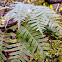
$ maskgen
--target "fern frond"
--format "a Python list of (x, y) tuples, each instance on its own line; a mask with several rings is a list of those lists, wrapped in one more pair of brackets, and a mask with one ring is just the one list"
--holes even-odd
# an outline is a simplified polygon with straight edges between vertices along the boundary
[[(48, 40), (46, 39), (40, 39), (43, 38), (43, 37), (39, 31), (33, 30), (31, 30), (33, 29), (29, 27), (32, 25), (25, 24), (27, 25), (23, 24), (26, 26), (22, 26), (21, 25), (20, 30), (19, 34), (20, 33), (18, 36), (18, 41), (22, 43), (23, 45), (25, 43), (27, 48), (27, 49), (31, 51), (31, 54), (34, 54), (35, 50), (37, 50), (37, 52), (40, 56), (39, 57), (43, 58), (41, 60), (45, 59), (44, 58), (44, 50), (46, 50), (47, 49), (48, 51), (48, 47), (46, 47), (50, 45), (47, 43), (43, 43)], [(24, 42), (24, 41), (25, 41), (26, 42)], [(44, 47), (43, 48), (43, 46), (44, 46)]]
[[(0, 47), (1, 53), (0, 53), (1, 55), (2, 53), (2, 51), (9, 52), (14, 51), (8, 55), (12, 55), (12, 57), (8, 58), (12, 61), (10, 62), (16, 62), (16, 61), (20, 62), (20, 60), (24, 62), (29, 61), (27, 57), (27, 55), (31, 57), (32, 57), (37, 60), (38, 59), (41, 61), (39, 62), (43, 61), (44, 62), (45, 57), (48, 52), (49, 46), (49, 44), (45, 42), (49, 39), (45, 39), (44, 36), (45, 38), (44, 31), (47, 29), (45, 28), (49, 29), (54, 32), (58, 35), (58, 31), (61, 31), (62, 33), (62, 27), (59, 26), (58, 22), (52, 20), (60, 19), (59, 16), (61, 16), (53, 13), (56, 13), (47, 7), (43, 6), (37, 6), (26, 4), (20, 3), (16, 3), (18, 4), (12, 4), (15, 6), (11, 8), (13, 9), (7, 13), (4, 17), (6, 18), (8, 24), (8, 21), (11, 19), (13, 19), (13, 21), (18, 21), (18, 25), (13, 26), (7, 29), (16, 29), (17, 31), (17, 33), (16, 34), (12, 33), (8, 33), (3, 35), (6, 36), (2, 38), (1, 36), (0, 39), (1, 37)], [(14, 34), (15, 38), (16, 39), (5, 38), (11, 36)], [(9, 45), (1, 41), (6, 41), (11, 43), (13, 43)], [(2, 58), (0, 59), (3, 60), (2, 57), (3, 59), (4, 55), (3, 58), (0, 54), (0, 58), (1, 56)], [(36, 57), (32, 55), (36, 54)], [(19, 23), (22, 22), (22, 25)], [(7, 27), (7, 24), (6, 25)], [(1, 34), (2, 36), (2, 33)]]
[(28, 61), (28, 59), (26, 55), (33, 57), (32, 56), (30, 52), (30, 51), (27, 50), (25, 45), (23, 43), (23, 45), (19, 43), (15, 43), (17, 44), (12, 44), (8, 46), (10, 47), (5, 46), (9, 49), (4, 50), (7, 52), (15, 51), (11, 53), (8, 55), (12, 55), (12, 57), (8, 58), (12, 60), (10, 61), (17, 59), (18, 59), (18, 61), (22, 60), (20, 61), (26, 61), (24, 62)]
[[(39, 30), (41, 32), (41, 34), (43, 34), (43, 30), (45, 30), (45, 27), (48, 25), (49, 29), (53, 30), (53, 29), (56, 29), (59, 30), (59, 32), (62, 32), (62, 27), (59, 26), (58, 22), (56, 22), (52, 20), (57, 20), (57, 19), (60, 19), (60, 15), (57, 14), (55, 14), (55, 12), (52, 9), (49, 9), (48, 7), (45, 7), (45, 6), (34, 6), (34, 5), (30, 5), (30, 4), (23, 4), (23, 3), (14, 4), (16, 6), (12, 10), (5, 15), (6, 18), (7, 18), (7, 23), (9, 20), (14, 18), (14, 21), (18, 21), (18, 27), (20, 27), (20, 22), (23, 21), (27, 19), (28, 21), (32, 21), (28, 23), (33, 23), (33, 25), (31, 27), (35, 26), (33, 29), (37, 28), (37, 30)], [(34, 22), (34, 23), (33, 22)], [(56, 28), (57, 27), (57, 28)], [(60, 29), (60, 30), (59, 29)]]
[[(45, 27), (47, 27), (48, 26), (49, 29), (53, 30), (56, 29), (56, 30), (59, 30), (59, 31), (62, 30), (62, 27), (59, 26), (58, 22), (56, 22), (52, 20), (60, 19), (60, 18), (58, 18), (60, 15), (57, 14), (54, 14), (55, 12), (50, 9), (48, 7), (45, 8), (45, 7), (41, 7), (41, 6), (36, 7), (37, 9), (33, 9), (33, 11), (31, 13), (30, 19), (31, 21), (29, 21), (29, 23), (33, 23), (31, 27), (33, 27), (34, 26), (35, 30), (37, 28), (37, 30), (39, 30), (41, 32), (41, 34), (43, 34), (43, 32), (42, 31), (45, 30)], [(46, 11), (48, 11), (46, 12)], [(34, 15), (33, 15), (34, 14)], [(51, 15), (52, 15), (52, 16)], [(57, 28), (56, 28), (57, 27)], [(60, 30), (59, 29), (60, 29)]]
[(3, 53), (1, 52), (5, 50), (5, 48), (3, 42), (3, 32), (0, 31), (0, 37), (1, 35), (0, 40), (0, 61), (3, 62), (5, 62), (3, 61), (7, 59)]

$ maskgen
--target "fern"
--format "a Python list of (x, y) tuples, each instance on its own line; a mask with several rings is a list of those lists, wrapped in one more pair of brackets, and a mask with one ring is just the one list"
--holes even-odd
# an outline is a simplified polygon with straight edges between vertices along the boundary
[[(61, 16), (57, 14), (54, 14), (55, 12), (47, 7), (44, 7), (44, 6), (34, 6), (35, 5), (23, 4), (23, 3), (18, 3), (18, 4), (15, 4), (15, 7), (12, 10), (5, 15), (6, 18), (7, 18), (7, 23), (10, 19), (14, 18), (15, 21), (18, 21), (18, 27), (20, 27), (20, 22), (23, 21), (27, 18), (28, 21), (30, 21), (31, 20), (31, 22), (28, 23), (33, 23), (33, 25), (32, 25), (31, 28), (32, 26), (38, 26), (33, 29), (37, 28), (37, 30), (39, 30), (41, 32), (41, 34), (43, 34), (42, 30), (45, 30), (45, 28), (44, 27), (46, 27), (48, 25), (48, 28), (50, 28), (51, 30), (56, 29), (59, 30), (61, 32), (62, 31), (62, 27), (60, 27), (57, 21), (53, 21), (54, 20), (60, 19), (59, 17)], [(11, 13), (13, 13), (11, 14)], [(12, 15), (13, 14), (13, 15)], [(47, 15), (48, 14), (48, 15)]]
[[(42, 57), (44, 59), (44, 53), (43, 53), (43, 50), (49, 49), (47, 47), (41, 48), (43, 45), (48, 46), (49, 45), (48, 43), (44, 43), (44, 41), (45, 39), (41, 39), (42, 37), (41, 33), (37, 31), (37, 32), (33, 30), (31, 30), (31, 28), (29, 28), (29, 26), (27, 27), (25, 26), (24, 28), (22, 25), (20, 30), (20, 34), (17, 36), (22, 37), (22, 42), (25, 41), (27, 44), (26, 43), (28, 49), (31, 51), (32, 54), (34, 54), (35, 50), (37, 49), (37, 52), (39, 52), (40, 57)], [(40, 43), (41, 41), (42, 43)], [(40, 34), (38, 35), (38, 34)], [(19, 41), (21, 41), (19, 40)], [(21, 35), (21, 36), (20, 36)], [(22, 36), (23, 36), (23, 37)], [(47, 39), (46, 40), (47, 40)], [(41, 52), (42, 52), (42, 53)]]
[[(9, 45), (4, 43), (5, 44), (5, 49), (4, 50), (5, 52), (16, 51), (12, 53), (10, 55), (15, 55), (11, 57), (9, 59), (11, 59), (11, 62), (14, 61), (15, 62), (15, 61), (20, 61), (20, 60), (25, 62), (28, 61), (28, 59), (26, 55), (30, 56), (31, 57), (34, 58), (34, 56), (33, 55), (35, 51), (35, 50), (37, 55), (39, 55), (39, 56), (37, 56), (37, 58), (40, 58), (40, 61), (44, 61), (45, 55), (47, 51), (50, 48), (48, 46), (50, 45), (47, 43), (44, 42), (47, 41), (48, 39), (44, 39), (44, 38), (39, 31), (36, 31), (36, 30), (31, 30), (32, 28), (29, 28), (31, 26), (28, 24), (26, 25), (26, 22), (24, 23), (24, 26), (20, 26), (20, 30), (17, 31), (16, 36), (17, 39), (13, 39), (13, 40), (8, 38), (5, 38), (5, 37), (8, 37), (10, 35), (10, 36), (13, 36), (11, 35), (12, 33), (8, 33), (4, 35), (5, 37), (3, 38), (3, 41), (7, 41), (7, 42), (10, 42), (14, 44)], [(42, 40), (41, 38), (43, 38)], [(38, 35), (38, 34), (40, 34)], [(19, 42), (17, 43), (17, 42)], [(18, 46), (20, 46), (18, 47)], [(41, 53), (41, 52), (43, 52)], [(13, 28), (12, 28), (13, 29)], [(14, 35), (15, 35), (15, 34)], [(44, 45), (45, 45), (45, 46)], [(44, 46), (44, 47), (43, 46)], [(37, 50), (37, 51), (36, 50)], [(46, 51), (45, 51), (46, 50)], [(39, 53), (40, 52), (40, 53)], [(41, 59), (42, 58), (42, 59)]]
[[(24, 62), (28, 61), (29, 62), (29, 58), (27, 56), (34, 58), (30, 60), (34, 61), (32, 60), (35, 59), (35, 61), (42, 62), (44, 62), (46, 55), (47, 53), (48, 55), (48, 52), (50, 44), (45, 42), (49, 40), (47, 39), (45, 39), (44, 31), (45, 33), (46, 29), (49, 29), (54, 32), (55, 32), (56, 35), (59, 35), (60, 30), (62, 33), (62, 27), (59, 26), (58, 22), (52, 20), (60, 19), (59, 16), (61, 16), (53, 13), (56, 13), (47, 7), (41, 6), (37, 6), (26, 4), (21, 3), (17, 2), (17, 4), (14, 4), (10, 5), (12, 8), (12, 10), (7, 13), (4, 17), (6, 18), (7, 22), (6, 27), (10, 19), (13, 19), (13, 21), (18, 21), (18, 25), (15, 25), (9, 28), (7, 28), (12, 30), (14, 29), (18, 31), (15, 33), (2, 33), (4, 34), (2, 38), (2, 34), (0, 38), (2, 39), (0, 43), (0, 46), (1, 52), (0, 54), (2, 54), (2, 51), (8, 52), (12, 52), (8, 55), (12, 56), (8, 58), (8, 62), (10, 61), (11, 62), (20, 62), (20, 61)], [(3, 62), (3, 59), (5, 56), (0, 55), (1, 58), (0, 58), (2, 61)], [(11, 36), (15, 36), (15, 38), (13, 39), (8, 38)], [(7, 43), (5, 43), (2, 41), (7, 41)], [(4, 60), (6, 60), (5, 58)], [(12, 7), (13, 6), (15, 7)]]
[(5, 62), (3, 61), (7, 59), (6, 58), (2, 52), (3, 51), (5, 50), (5, 47), (2, 46), (4, 46), (3, 41), (3, 32), (0, 31), (0, 37), (1, 35), (0, 42), (0, 61), (3, 62)]

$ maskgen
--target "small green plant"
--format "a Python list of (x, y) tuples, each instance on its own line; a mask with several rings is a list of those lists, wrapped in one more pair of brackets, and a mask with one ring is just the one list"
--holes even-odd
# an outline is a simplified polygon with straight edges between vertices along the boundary
[(50, 40), (49, 43), (50, 43), (50, 47), (49, 54), (47, 54), (45, 62), (59, 62), (57, 61), (61, 62), (62, 60), (62, 41), (58, 40)]

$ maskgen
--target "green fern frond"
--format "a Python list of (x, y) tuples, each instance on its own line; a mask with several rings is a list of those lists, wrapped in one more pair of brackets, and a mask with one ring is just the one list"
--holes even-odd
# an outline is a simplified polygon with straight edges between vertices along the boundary
[[(9, 58), (11, 62), (20, 62), (20, 60), (23, 62), (29, 61), (28, 57), (26, 56), (29, 56), (35, 59), (36, 61), (38, 58), (39, 62), (44, 62), (44, 60), (46, 56), (47, 53), (48, 55), (48, 52), (50, 44), (45, 42), (49, 39), (45, 39), (44, 31), (45, 33), (46, 29), (49, 29), (54, 32), (56, 33), (54, 34), (58, 35), (59, 32), (62, 32), (62, 27), (59, 26), (58, 22), (52, 20), (60, 19), (59, 16), (61, 16), (53, 13), (56, 13), (47, 7), (43, 6), (36, 6), (28, 4), (18, 3), (17, 4), (13, 4), (11, 5), (15, 7), (12, 7), (12, 10), (7, 13), (4, 17), (6, 18), (7, 22), (6, 27), (7, 25), (9, 20), (12, 19), (14, 20), (12, 21), (18, 21), (18, 25), (13, 26), (7, 29), (11, 29), (11, 30), (15, 29), (17, 30), (16, 34), (12, 33), (5, 33), (4, 35), (3, 34), (4, 33), (0, 32), (0, 37), (1, 35), (0, 40), (0, 51), (1, 49), (0, 55), (0, 60), (3, 62), (3, 58), (6, 56), (2, 55), (1, 56), (2, 52), (2, 51), (9, 52), (14, 51), (8, 55), (13, 55), (13, 56)], [(13, 36), (12, 35), (16, 37), (13, 39), (8, 38), (9, 36)], [(10, 45), (3, 42), (4, 41), (5, 41), (12, 44), (10, 44)], [(22, 25), (20, 24), (22, 21)], [(36, 56), (34, 55), (35, 53), (36, 55)], [(4, 36), (2, 37), (2, 35)]]
[[(25, 26), (22, 26), (20, 27), (20, 30), (19, 30), (20, 32), (19, 32), (20, 34), (18, 35), (18, 40), (20, 42), (21, 41), (22, 44), (25, 43), (27, 47), (27, 49), (29, 49), (31, 51), (31, 54), (34, 54), (35, 51), (37, 49), (37, 52), (41, 52), (39, 54), (42, 59), (41, 60), (44, 59), (44, 52), (43, 52), (45, 50), (47, 49), (48, 50), (48, 47), (47, 46), (49, 46), (49, 44), (48, 43), (43, 43), (48, 40), (47, 39), (40, 39), (44, 37), (41, 34), (39, 31), (36, 31), (36, 30), (32, 30), (32, 28), (30, 28), (30, 26), (27, 23), (26, 25), (24, 24)], [(24, 42), (24, 41), (26, 41)], [(26, 42), (26, 43), (25, 42)], [(41, 42), (41, 43), (40, 43)], [(44, 45), (45, 45), (45, 46)], [(43, 46), (44, 46), (44, 47)], [(41, 53), (42, 52), (42, 53)]]
[[(55, 29), (59, 30), (60, 32), (62, 32), (62, 27), (59, 26), (58, 22), (52, 20), (56, 20), (61, 18), (59, 18), (61, 16), (57, 14), (55, 14), (55, 12), (52, 9), (49, 9), (48, 7), (45, 7), (45, 6), (34, 6), (34, 5), (30, 5), (30, 4), (23, 4), (23, 3), (14, 4), (16, 6), (9, 12), (4, 16), (5, 17), (7, 18), (7, 23), (10, 19), (14, 18), (15, 21), (18, 21), (18, 29), (20, 26), (20, 22), (23, 21), (27, 19), (29, 21), (32, 21), (28, 23), (33, 23), (33, 25), (31, 27), (36, 26), (33, 29), (37, 28), (37, 30), (39, 30), (41, 32), (41, 34), (43, 34), (43, 30), (45, 30), (45, 27), (48, 25), (49, 28), (52, 30)], [(57, 28), (56, 28), (57, 27)], [(59, 29), (60, 29), (60, 30)]]
[(3, 62), (5, 62), (3, 61), (7, 59), (3, 53), (1, 52), (5, 50), (5, 47), (2, 46), (4, 46), (3, 41), (3, 32), (0, 31), (0, 37), (1, 35), (0, 40), (0, 61)]
[(5, 50), (6, 52), (15, 51), (9, 54), (10, 55), (14, 55), (8, 59), (11, 59), (11, 61), (16, 59), (24, 61), (22, 60), (26, 61), (24, 62), (28, 61), (28, 59), (26, 55), (31, 56), (29, 57), (33, 57), (30, 52), (31, 51), (27, 50), (25, 45), (23, 43), (23, 45), (19, 43), (15, 43), (17, 44), (12, 44), (8, 46), (10, 47), (5, 46), (8, 48), (10, 48)]

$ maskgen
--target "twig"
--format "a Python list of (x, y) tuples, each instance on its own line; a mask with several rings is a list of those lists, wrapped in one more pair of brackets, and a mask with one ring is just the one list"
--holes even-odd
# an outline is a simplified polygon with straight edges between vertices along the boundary
[(55, 11), (57, 12), (59, 8), (60, 4), (59, 6), (59, 3)]

